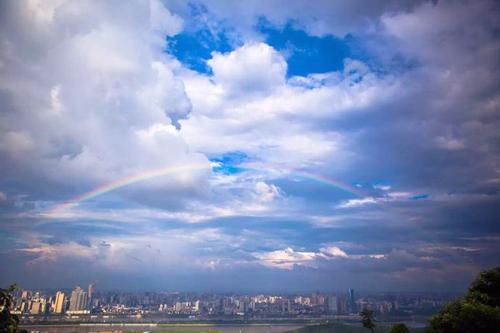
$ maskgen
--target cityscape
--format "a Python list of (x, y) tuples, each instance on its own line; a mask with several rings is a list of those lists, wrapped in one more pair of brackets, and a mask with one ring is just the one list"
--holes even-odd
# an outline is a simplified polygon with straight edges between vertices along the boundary
[(384, 293), (359, 295), (352, 289), (337, 293), (325, 293), (274, 295), (264, 294), (233, 294), (170, 292), (122, 292), (98, 291), (95, 283), (90, 283), (86, 289), (77, 286), (72, 290), (51, 292), (43, 291), (17, 290), (10, 313), (20, 315), (23, 323), (48, 322), (80, 322), (107, 323), (116, 321), (145, 322), (158, 321), (162, 322), (231, 321), (249, 322), (268, 321), (317, 321), (331, 319), (358, 320), (360, 310), (366, 308), (374, 310), (380, 318), (404, 318), (408, 320), (423, 319), (437, 312), (456, 295), (433, 293)]

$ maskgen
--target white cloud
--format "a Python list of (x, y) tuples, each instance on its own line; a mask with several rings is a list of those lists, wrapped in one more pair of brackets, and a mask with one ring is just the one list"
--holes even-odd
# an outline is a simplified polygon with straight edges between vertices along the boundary
[(289, 270), (293, 269), (295, 265), (302, 266), (310, 266), (314, 259), (316, 258), (317, 254), (313, 252), (306, 252), (294, 251), (292, 248), (288, 247), (282, 250), (277, 250), (265, 253), (258, 253), (254, 255), (259, 261), (263, 265), (269, 267)]
[[(3, 105), (0, 126), (0, 157), (11, 177), (25, 181), (32, 186), (41, 186), (54, 189), (56, 195), (69, 184), (75, 190), (88, 189), (98, 184), (154, 168), (206, 163), (208, 172), (187, 175), (177, 183), (175, 177), (157, 182), (156, 188), (163, 186), (163, 190), (153, 194), (168, 201), (168, 193), (176, 193), (175, 197), (180, 198), (183, 192), (192, 192), (203, 187), (210, 172), (209, 162), (203, 155), (190, 152), (184, 140), (173, 127), (190, 113), (191, 107), (182, 82), (174, 73), (177, 64), (164, 52), (165, 36), (177, 33), (182, 27), (182, 20), (168, 11), (159, 1), (123, 3), (119, 1), (88, 3), (69, 1), (20, 1), (7, 4), (12, 19), (4, 21), (0, 32), (2, 72), (0, 76), (0, 90), (8, 98)], [(147, 196), (135, 195), (135, 199), (148, 201)], [(37, 178), (35, 183), (24, 175)]]
[(375, 254), (349, 255), (337, 246), (328, 246), (320, 248), (317, 252), (296, 251), (292, 248), (288, 247), (282, 250), (276, 250), (268, 252), (254, 253), (254, 257), (258, 260), (259, 264), (267, 267), (280, 269), (291, 270), (298, 266), (313, 268), (319, 268), (323, 265), (329, 265), (334, 264), (335, 260), (349, 260), (352, 262), (359, 260), (381, 260), (386, 258), (386, 255), (382, 254)]
[[(295, 77), (286, 82), (286, 66), (282, 65), (284, 60), (276, 51), (266, 44), (249, 43), (227, 55), (215, 54), (213, 59), (208, 61), (215, 71), (213, 77), (185, 70), (181, 75), (185, 84), (187, 94), (193, 104), (193, 112), (188, 119), (179, 121), (182, 125), (182, 134), (192, 149), (211, 154), (222, 154), (229, 151), (242, 151), (268, 164), (280, 164), (292, 168), (322, 165), (329, 158), (335, 159), (337, 168), (344, 168), (349, 161), (350, 151), (344, 151), (345, 145), (343, 134), (333, 130), (318, 130), (326, 120), (333, 121), (346, 113), (355, 112), (368, 106), (386, 101), (397, 91), (398, 83), (390, 77), (379, 77), (370, 71), (367, 66), (358, 61), (346, 59), (344, 71), (330, 73), (314, 74), (307, 78)], [(262, 88), (258, 95), (252, 94), (252, 88), (240, 89), (242, 81)], [(233, 91), (230, 99), (226, 97), (225, 85), (244, 93), (244, 97)], [(296, 84), (300, 78), (303, 81), (319, 80), (321, 82), (312, 86)], [(223, 74), (219, 73), (219, 68), (224, 68)]]
[[(332, 159), (335, 170), (347, 169), (352, 159), (352, 152), (346, 148), (349, 143), (341, 132), (321, 128), (323, 123), (336, 120), (346, 114), (357, 112), (374, 104), (386, 102), (398, 89), (398, 82), (389, 76), (381, 77), (370, 71), (366, 65), (359, 61), (346, 59), (343, 71), (311, 75), (306, 78), (295, 77), (287, 81), (283, 56), (267, 44), (249, 42), (230, 53), (224, 54), (215, 53), (208, 64), (213, 70), (213, 76), (198, 73), (184, 69), (178, 71), (185, 85), (187, 94), (194, 109), (188, 119), (179, 120), (182, 127), (181, 133), (192, 150), (212, 155), (221, 155), (233, 151), (241, 151), (252, 157), (241, 166), (249, 169), (242, 178), (237, 175), (217, 177), (217, 185), (224, 184), (252, 192), (258, 182), (270, 183), (277, 174), (271, 170), (286, 170), (314, 168), (316, 173), (335, 172), (330, 166), (327, 170), (321, 171)], [(247, 212), (282, 211), (279, 200), (246, 203)], [(230, 202), (233, 190), (227, 189), (225, 202)], [(255, 81), (262, 90), (252, 91)], [(253, 86), (241, 88), (242, 81)], [(273, 198), (277, 198), (276, 193), (269, 192)], [(241, 208), (230, 210), (241, 212)], [(232, 91), (227, 91), (228, 85)]]
[(378, 202), (379, 201), (375, 198), (371, 197), (365, 197), (367, 198), (355, 199), (350, 199), (338, 205), (337, 207), (342, 208), (349, 208), (363, 206), (369, 204), (373, 204)]
[(239, 48), (227, 54), (213, 53), (211, 59), (206, 62), (212, 68), (215, 80), (229, 96), (237, 96), (242, 98), (256, 94), (262, 94), (266, 95), (274, 91), (284, 85), (287, 66), (285, 59), (278, 52), (268, 45), (264, 43), (248, 43)]
[(165, 7), (161, 1), (157, 0), (149, 0), (150, 6), (150, 24), (153, 31), (159, 35), (157, 36), (161, 39), (166, 35), (171, 36), (181, 32), (183, 26), (183, 22), (181, 18), (173, 14)]
[(73, 241), (66, 243), (53, 244), (39, 243), (34, 243), (27, 247), (19, 249), (19, 251), (33, 255), (35, 257), (27, 263), (31, 265), (38, 264), (43, 264), (49, 262), (55, 262), (59, 260), (68, 258), (78, 260), (82, 259), (93, 260), (97, 259), (99, 255), (98, 246), (91, 246), (83, 245)]
[(34, 19), (41, 22), (46, 23), (52, 22), (57, 8), (61, 6), (64, 2), (64, 0), (50, 0), (46, 1), (40, 0), (28, 0), (26, 4), (27, 14), (31, 16)]
[(35, 143), (30, 133), (26, 131), (6, 131), (0, 137), (0, 149), (12, 155), (13, 156), (25, 154), (33, 151), (36, 147)]
[[(237, 263), (238, 259), (230, 256), (224, 257), (223, 252), (227, 250), (226, 244), (231, 244), (236, 247), (241, 243), (241, 237), (225, 235), (216, 229), (207, 228), (202, 230), (174, 230), (164, 231), (158, 230), (154, 233), (129, 235), (125, 238), (120, 236), (112, 236), (90, 237), (84, 242), (75, 241), (51, 243), (40, 237), (34, 236), (29, 236), (19, 242), (21, 246), (17, 251), (28, 254), (32, 257), (27, 263), (39, 268), (51, 264), (61, 265), (67, 262), (85, 262), (89, 270), (98, 270), (136, 273), (138, 269), (149, 274), (158, 274), (162, 276), (169, 274), (174, 270), (212, 270), (217, 266)], [(213, 248), (207, 249), (207, 244), (214, 244)]]
[(376, 189), (378, 189), (384, 191), (388, 191), (392, 188), (391, 187), (390, 185), (382, 185), (378, 184), (380, 185), (376, 185), (372, 186)]
[(255, 185), (255, 193), (258, 200), (264, 202), (268, 202), (273, 200), (276, 198), (280, 197), (280, 192), (278, 187), (274, 185), (273, 184), (269, 185), (262, 181), (258, 181)]
[(61, 86), (60, 85), (56, 85), (51, 89), (50, 94), (51, 104), (50, 102), (51, 107), (51, 111), (57, 114), (61, 112), (62, 112), (62, 107), (60, 99)]
[(276, 0), (263, 2), (254, 0), (239, 2), (228, 0), (201, 2), (212, 12), (219, 17), (229, 22), (245, 37), (256, 35), (255, 27), (263, 16), (274, 25), (282, 26), (291, 22), (300, 28), (305, 29), (309, 34), (318, 35), (332, 34), (342, 37), (349, 33), (356, 33), (364, 31), (377, 23), (379, 16), (385, 12), (398, 12), (410, 9), (420, 1), (371, 1), (367, 3), (363, 1), (334, 1), (324, 0), (316, 1), (312, 6), (310, 1), (304, 0), (287, 1), (283, 0)]
[[(391, 186), (384, 190), (383, 196), (377, 197), (368, 197), (345, 200), (336, 206), (338, 208), (352, 208), (361, 207), (374, 204), (379, 204), (393, 202), (402, 202), (410, 200), (413, 196), (417, 195), (416, 193), (396, 191), (389, 192)], [(375, 188), (382, 189), (380, 186), (375, 186)]]
[(321, 248), (320, 250), (320, 254), (324, 256), (326, 258), (337, 257), (341, 257), (345, 258), (349, 256), (342, 250), (338, 247), (334, 246), (328, 246), (330, 247)]

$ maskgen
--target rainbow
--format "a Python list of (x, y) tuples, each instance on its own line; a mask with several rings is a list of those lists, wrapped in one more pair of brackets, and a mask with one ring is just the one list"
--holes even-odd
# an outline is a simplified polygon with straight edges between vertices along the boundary
[(329, 185), (349, 193), (357, 197), (363, 197), (366, 195), (362, 191), (355, 187), (349, 184), (332, 178), (303, 171), (295, 171), (291, 174), (294, 174), (300, 177), (313, 180), (324, 184)]
[(201, 170), (206, 169), (210, 169), (210, 166), (206, 163), (201, 164), (195, 164), (186, 166), (158, 168), (149, 170), (136, 174), (123, 177), (107, 183), (102, 184), (91, 190), (75, 197), (60, 204), (56, 205), (45, 214), (48, 217), (56, 217), (61, 213), (77, 206), (82, 202), (89, 200), (118, 189), (127, 186), (155, 178), (181, 172)]
[(254, 165), (249, 168), (251, 170), (268, 170), (276, 171), (280, 173), (284, 173), (301, 178), (308, 179), (330, 186), (351, 194), (357, 197), (363, 197), (366, 195), (360, 189), (354, 186), (336, 179), (322, 175), (313, 173), (303, 170), (290, 168), (282, 165), (272, 164), (261, 164), (257, 165)]
[[(77, 206), (83, 202), (124, 187), (151, 179), (181, 172), (209, 169), (212, 167), (205, 164), (196, 164), (184, 166), (159, 168), (149, 170), (136, 174), (123, 177), (107, 183), (102, 184), (91, 190), (52, 207), (44, 216), (51, 218), (59, 217), (60, 214)], [(275, 165), (265, 166), (256, 166), (254, 165), (248, 168), (244, 168), (244, 170), (267, 171), (276, 171), (297, 176), (301, 178), (310, 179), (339, 189), (358, 197), (363, 197), (364, 195), (359, 189), (349, 184), (327, 177), (308, 172)]]

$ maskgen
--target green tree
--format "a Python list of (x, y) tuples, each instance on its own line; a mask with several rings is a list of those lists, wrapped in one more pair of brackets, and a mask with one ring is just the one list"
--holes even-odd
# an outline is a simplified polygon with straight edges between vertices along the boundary
[(367, 328), (368, 329), (373, 333), (374, 331), (375, 326), (374, 319), (374, 311), (371, 310), (367, 308), (362, 308), (364, 309), (360, 312), (361, 320), (363, 327)]
[(18, 288), (14, 283), (13, 285), (6, 289), (0, 288), (0, 310), (1, 308), (0, 317), (0, 333), (14, 333), (21, 332), (19, 329), (19, 319), (17, 315), (13, 315), (9, 312), (13, 301), (13, 297), (12, 293)]
[(404, 324), (403, 323), (399, 323), (394, 325), (391, 327), (390, 333), (410, 333), (410, 331), (408, 327)]
[(477, 275), (476, 279), (472, 283), (468, 291), (466, 298), (467, 301), (472, 302), (477, 302), (491, 306), (496, 307), (500, 307), (500, 267), (495, 267), (495, 268), (481, 272)]
[(426, 333), (464, 333), (487, 332), (498, 332), (500, 327), (500, 305), (499, 301), (500, 275), (500, 267), (481, 272), (472, 283), (467, 293), (463, 299), (456, 300), (447, 305), (440, 313), (431, 318), (429, 327)]

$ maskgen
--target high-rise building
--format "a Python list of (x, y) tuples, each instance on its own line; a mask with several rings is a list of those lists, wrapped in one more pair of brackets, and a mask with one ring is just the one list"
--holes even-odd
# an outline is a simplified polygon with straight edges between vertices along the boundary
[(54, 312), (57, 313), (62, 313), (64, 308), (64, 293), (60, 291), (59, 290), (56, 294), (54, 306)]
[(91, 300), (94, 295), (96, 287), (96, 284), (95, 283), (91, 283), (90, 285), (89, 283), (88, 290), (88, 299)]
[(31, 303), (30, 314), (40, 314), (42, 311), (42, 303), (39, 301), (34, 301)]
[(327, 302), (328, 310), (329, 313), (336, 314), (339, 312), (338, 309), (338, 304), (337, 297), (335, 296), (328, 296)]
[(69, 311), (74, 312), (83, 311), (87, 309), (88, 299), (87, 294), (88, 293), (83, 291), (83, 289), (78, 286), (73, 290), (73, 291), (71, 295), (69, 309)]
[(21, 304), (20, 310), (21, 312), (22, 313), (26, 311), (27, 311), (29, 303), (28, 305), (28, 301), (23, 301)]
[(348, 308), (350, 313), (356, 313), (357, 311), (357, 309), (355, 299), (354, 290), (350, 288), (349, 287), (348, 294)]
[(198, 312), (200, 309), (200, 302), (201, 301), (197, 300), (192, 304), (192, 307), (193, 311)]
[(178, 313), (182, 311), (182, 303), (180, 302), (176, 302), (174, 308), (176, 313)]
[(282, 301), (282, 312), (285, 313), (291, 313), (291, 303), (289, 299), (286, 299)]

